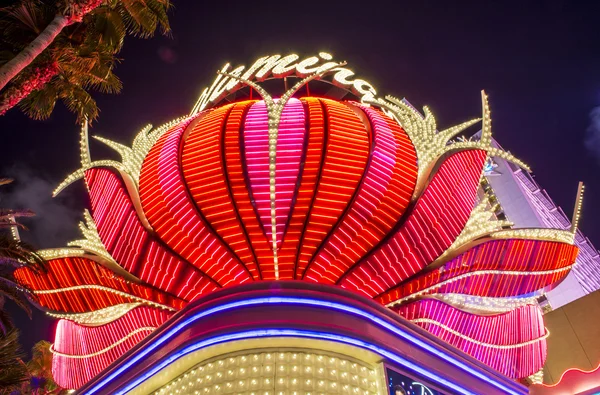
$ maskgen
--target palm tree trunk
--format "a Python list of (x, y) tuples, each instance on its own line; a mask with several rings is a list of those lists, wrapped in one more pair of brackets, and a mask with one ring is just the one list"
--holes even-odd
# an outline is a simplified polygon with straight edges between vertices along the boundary
[(11, 80), (26, 67), (54, 41), (55, 37), (71, 22), (68, 17), (61, 15), (57, 15), (49, 25), (24, 49), (12, 59), (0, 68), (0, 90), (2, 90), (8, 83)]
[(30, 74), (25, 76), (20, 75), (17, 81), (14, 83), (0, 95), (0, 116), (4, 115), (9, 110), (15, 106), (32, 92), (43, 88), (59, 71), (58, 65), (55, 63), (49, 63), (49, 64), (35, 68), (28, 73)]

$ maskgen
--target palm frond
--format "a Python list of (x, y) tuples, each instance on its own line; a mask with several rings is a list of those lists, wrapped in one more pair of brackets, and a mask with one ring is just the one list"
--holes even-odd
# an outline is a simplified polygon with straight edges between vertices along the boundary
[(117, 7), (129, 32), (135, 36), (143, 38), (152, 37), (160, 25), (163, 34), (168, 34), (170, 31), (170, 27), (166, 13), (170, 9), (171, 5), (170, 1), (150, 0), (122, 0), (118, 2)]
[(39, 376), (47, 378), (52, 378), (52, 353), (50, 350), (51, 343), (47, 341), (43, 340), (36, 343), (32, 349), (32, 359), (27, 363), (30, 373), (36, 376)]
[(17, 210), (9, 209), (0, 209), (0, 229), (10, 228), (15, 226), (22, 229), (27, 229), (24, 225), (15, 220), (17, 219), (15, 218), (31, 217), (36, 215), (31, 210), (23, 209), (15, 209)]
[(4, 335), (5, 334), (14, 327), (14, 325), (9, 314), (1, 307), (3, 307), (5, 298), (1, 295), (0, 296), (0, 336)]
[(45, 266), (45, 262), (43, 258), (35, 252), (35, 249), (27, 243), (20, 240), (14, 240), (11, 236), (4, 234), (0, 234), (0, 258), (4, 258), (16, 260), (22, 264), (22, 266), (28, 266), (38, 270), (43, 270)]
[(147, 0), (146, 2), (148, 7), (153, 11), (161, 28), (162, 35), (168, 35), (171, 33), (171, 29), (167, 13), (172, 6), (170, 1), (162, 0)]
[(122, 47), (127, 30), (123, 19), (118, 11), (106, 6), (98, 8), (93, 15), (93, 29), (96, 34), (89, 34), (89, 40), (95, 40), (95, 43), (108, 46), (115, 53), (120, 51)]
[(15, 6), (10, 8), (5, 11), (7, 15), (11, 17), (14, 21), (19, 22), (37, 35), (42, 31), (45, 26), (50, 20), (45, 16), (42, 7), (41, 3), (29, 0), (21, 2)]
[(19, 103), (19, 107), (26, 115), (35, 120), (43, 120), (49, 118), (55, 106), (57, 98), (57, 91), (55, 86), (51, 82), (41, 89), (33, 92)]
[(27, 298), (23, 292), (16, 286), (15, 282), (0, 276), (0, 294), (1, 294), (11, 300), (20, 308), (26, 312), (30, 319), (32, 313), (30, 304)]
[[(58, 100), (62, 101), (68, 109), (76, 114), (79, 122), (86, 117), (91, 121), (97, 118), (99, 109), (89, 92), (93, 90), (111, 94), (120, 93), (122, 86), (120, 79), (114, 74), (114, 69), (119, 60), (116, 55), (122, 48), (125, 37), (128, 33), (143, 38), (152, 37), (158, 30), (167, 36), (171, 30), (167, 14), (173, 4), (168, 0), (69, 0), (57, 2), (50, 2), (43, 0), (20, 0), (12, 6), (0, 8), (0, 30), (4, 31), (0, 38), (0, 66), (9, 61), (24, 48), (52, 21), (56, 14), (69, 15), (82, 7), (93, 10), (86, 14), (80, 22), (65, 27), (52, 43), (27, 69), (13, 80), (0, 98), (0, 116), (17, 104), (28, 117), (38, 120), (46, 119), (51, 115)], [(28, 91), (21, 89), (21, 85), (30, 87), (41, 78), (31, 74), (45, 65), (55, 65), (55, 73)]]
[(77, 116), (77, 121), (80, 123), (86, 119), (90, 122), (98, 118), (99, 110), (95, 101), (88, 92), (80, 86), (72, 85), (67, 89), (59, 94), (60, 96), (69, 111), (74, 112)]
[(28, 380), (29, 376), (26, 365), (21, 360), (24, 356), (18, 341), (19, 332), (15, 329), (13, 329), (4, 334), (0, 334), (0, 387), (5, 391), (16, 389), (24, 382)]

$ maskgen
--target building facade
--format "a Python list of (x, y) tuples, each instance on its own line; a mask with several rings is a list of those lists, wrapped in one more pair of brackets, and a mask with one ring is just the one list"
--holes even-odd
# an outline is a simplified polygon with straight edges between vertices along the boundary
[(577, 215), (572, 226), (542, 222), (531, 224), (513, 220), (512, 208), (503, 206), (502, 190), (487, 173), (492, 160), (507, 161), (529, 172), (527, 165), (496, 145), (491, 136), (491, 117), (487, 96), (482, 92), (481, 134), (475, 139), (460, 138), (478, 119), (439, 131), (430, 109), (417, 110), (406, 101), (377, 95), (376, 88), (325, 53), (303, 59), (296, 55), (262, 57), (251, 66), (223, 67), (188, 115), (157, 128), (147, 127), (139, 132), (130, 146), (97, 137), (121, 155), (121, 161), (91, 159), (86, 124), (81, 133), (81, 165), (55, 191), (83, 178), (89, 191), (91, 209), (81, 227), (84, 237), (66, 247), (44, 251), (49, 270), (41, 273), (21, 268), (15, 275), (41, 309), (59, 320), (53, 347), (53, 372), (59, 385), (86, 393), (262, 393), (407, 393), (412, 394), (527, 393), (522, 383), (538, 380), (547, 355), (547, 334), (538, 300), (540, 292), (566, 279), (577, 258)]

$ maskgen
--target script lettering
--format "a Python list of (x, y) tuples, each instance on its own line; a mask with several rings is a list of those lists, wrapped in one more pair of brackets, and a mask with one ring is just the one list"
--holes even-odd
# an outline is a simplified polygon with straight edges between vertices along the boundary
[[(375, 99), (377, 92), (371, 84), (362, 79), (352, 79), (355, 73), (345, 67), (333, 67), (338, 64), (332, 61), (332, 55), (322, 52), (316, 56), (312, 56), (300, 61), (299, 55), (293, 54), (284, 56), (276, 55), (261, 57), (247, 70), (243, 65), (229, 71), (231, 65), (227, 64), (219, 71), (223, 73), (227, 73), (245, 80), (263, 81), (269, 77), (282, 78), (292, 75), (303, 78), (314, 73), (318, 73), (330, 69), (333, 74), (332, 81), (334, 85), (350, 90), (354, 94), (361, 98), (362, 102)], [(238, 79), (225, 76), (219, 74), (209, 89), (204, 89), (193, 110), (192, 115), (206, 108), (209, 104), (217, 102), (228, 94), (234, 92), (243, 85)]]

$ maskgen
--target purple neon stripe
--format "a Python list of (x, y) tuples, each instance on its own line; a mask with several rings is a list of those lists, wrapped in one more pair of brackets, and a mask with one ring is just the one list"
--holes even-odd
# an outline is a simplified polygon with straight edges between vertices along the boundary
[(161, 336), (159, 335), (154, 343), (149, 344), (121, 366), (107, 376), (84, 394), (92, 394), (96, 393), (109, 383), (141, 360), (161, 345), (177, 334), (187, 326), (197, 320), (220, 312), (230, 310), (235, 308), (263, 304), (267, 303), (272, 304), (281, 303), (307, 305), (322, 308), (324, 307), (357, 315), (369, 320), (432, 354), (437, 356), (472, 375), (472, 376), (489, 383), (498, 388), (510, 394), (520, 395), (527, 392), (518, 392), (474, 369), (454, 357), (439, 350), (430, 344), (376, 316), (355, 307), (340, 303), (308, 298), (288, 297), (258, 297), (229, 303), (211, 308), (196, 314), (177, 325)]

